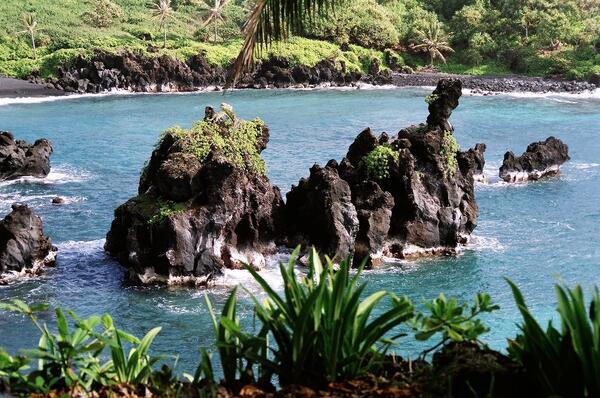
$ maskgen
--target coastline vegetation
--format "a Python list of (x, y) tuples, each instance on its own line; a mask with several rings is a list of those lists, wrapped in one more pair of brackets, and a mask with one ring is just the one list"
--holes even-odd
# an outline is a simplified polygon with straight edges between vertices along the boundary
[[(177, 377), (168, 365), (157, 366), (165, 359), (151, 355), (151, 345), (161, 328), (153, 328), (141, 339), (117, 328), (109, 315), (80, 318), (72, 312), (59, 309), (54, 310), (54, 328), (43, 322), (49, 310), (47, 305), (29, 305), (19, 300), (0, 303), (0, 310), (19, 313), (29, 318), (40, 332), (39, 346), (13, 356), (0, 348), (0, 390), (17, 396), (40, 394), (44, 396), (84, 396), (107, 397), (125, 393), (137, 396), (147, 393), (167, 397), (232, 396), (266, 391), (275, 392), (275, 382), (282, 390), (295, 385), (326, 390), (349, 380), (359, 387), (366, 377), (380, 382), (403, 396), (428, 396), (428, 391), (443, 391), (445, 395), (464, 387), (478, 396), (495, 396), (494, 376), (506, 370), (497, 362), (481, 371), (487, 384), (469, 384), (478, 381), (449, 374), (441, 378), (434, 367), (439, 365), (439, 356), (449, 352), (475, 353), (476, 359), (505, 358), (514, 369), (507, 381), (526, 386), (535, 386), (531, 396), (562, 396), (593, 397), (599, 392), (600, 346), (600, 294), (596, 288), (588, 308), (581, 288), (568, 289), (557, 285), (558, 309), (562, 331), (555, 329), (550, 322), (546, 331), (542, 329), (527, 308), (523, 297), (516, 285), (508, 281), (523, 319), (518, 337), (508, 342), (509, 358), (488, 348), (479, 338), (489, 330), (480, 316), (500, 310), (486, 293), (478, 293), (471, 305), (443, 295), (416, 307), (410, 299), (383, 290), (366, 295), (366, 284), (361, 282), (362, 265), (353, 272), (350, 260), (341, 262), (337, 268), (327, 257), (324, 262), (314, 249), (309, 253), (307, 274), (297, 274), (298, 248), (292, 255), (287, 265), (280, 264), (280, 270), (284, 283), (283, 292), (276, 292), (251, 266), (246, 268), (262, 288), (267, 298), (260, 300), (250, 293), (259, 325), (251, 329), (241, 323), (237, 313), (238, 291), (234, 288), (218, 316), (208, 298), (206, 302), (213, 321), (217, 353), (223, 375), (216, 375), (212, 356), (206, 348), (202, 348), (197, 372)], [(410, 338), (433, 342), (414, 362), (402, 360), (402, 343)], [(427, 363), (432, 352), (434, 360)]]
[[(367, 71), (372, 59), (377, 58), (382, 66), (400, 70), (427, 68), (433, 59), (441, 61), (435, 65), (440, 71), (481, 75), (497, 75), (516, 73), (538, 76), (555, 76), (596, 81), (600, 78), (600, 5), (595, 1), (559, 0), (537, 0), (492, 2), (481, 0), (440, 1), (436, 0), (358, 0), (334, 9), (334, 17), (325, 18), (316, 13), (311, 21), (302, 24), (302, 36), (264, 49), (256, 54), (260, 59), (272, 55), (287, 58), (293, 63), (311, 66), (322, 60), (337, 60), (351, 70)], [(45, 78), (53, 76), (57, 67), (80, 55), (90, 56), (97, 51), (133, 50), (155, 55), (167, 54), (184, 59), (202, 51), (211, 63), (222, 66), (231, 64), (242, 47), (242, 30), (251, 10), (252, 3), (244, 0), (215, 1), (210, 3), (186, 0), (156, 2), (157, 8), (137, 0), (102, 0), (53, 2), (48, 0), (33, 0), (26, 2), (8, 0), (0, 4), (0, 73), (15, 77), (24, 77), (37, 74)], [(36, 20), (35, 34), (22, 35), (24, 15)]]

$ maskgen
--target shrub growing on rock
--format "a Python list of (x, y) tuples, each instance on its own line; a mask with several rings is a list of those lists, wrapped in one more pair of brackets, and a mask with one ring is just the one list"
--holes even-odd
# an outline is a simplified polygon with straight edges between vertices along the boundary
[(364, 157), (361, 162), (361, 166), (365, 168), (368, 176), (375, 178), (380, 180), (389, 177), (390, 173), (389, 168), (389, 162), (398, 160), (399, 156), (398, 152), (393, 150), (390, 146), (383, 144), (385, 145), (380, 145)]

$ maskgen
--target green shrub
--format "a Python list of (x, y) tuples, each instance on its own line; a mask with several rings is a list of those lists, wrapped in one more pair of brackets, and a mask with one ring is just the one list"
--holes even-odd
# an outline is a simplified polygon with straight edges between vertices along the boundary
[(101, 28), (110, 26), (115, 20), (125, 18), (122, 9), (116, 4), (109, 0), (91, 0), (91, 9), (85, 13), (85, 17), (93, 26)]
[(148, 225), (157, 225), (162, 223), (170, 217), (174, 215), (182, 212), (186, 210), (185, 204), (181, 203), (176, 203), (169, 200), (165, 201), (159, 199), (157, 203), (158, 208), (156, 212), (148, 221)]
[(195, 122), (191, 129), (187, 130), (177, 127), (167, 130), (163, 135), (168, 133), (172, 134), (179, 139), (184, 152), (191, 153), (203, 162), (212, 151), (219, 153), (238, 167), (250, 172), (262, 175), (266, 174), (266, 165), (260, 154), (257, 141), (263, 134), (264, 122), (259, 119), (248, 121), (237, 118), (228, 104), (222, 104), (222, 111), (217, 113), (214, 119)]
[(455, 298), (448, 299), (441, 293), (438, 298), (431, 301), (425, 302), (425, 308), (430, 314), (418, 313), (411, 322), (417, 340), (424, 341), (428, 340), (437, 334), (441, 334), (441, 341), (431, 348), (424, 351), (424, 355), (450, 342), (475, 342), (479, 343), (479, 337), (483, 334), (488, 332), (489, 328), (482, 323), (478, 317), (484, 313), (490, 313), (499, 309), (499, 306), (493, 304), (490, 296), (484, 293), (480, 293), (475, 296), (474, 304), (470, 307), (465, 303), (460, 304)]
[(454, 178), (458, 165), (457, 156), (457, 152), (461, 149), (456, 139), (453, 134), (449, 131), (445, 131), (443, 134), (441, 149), (441, 156), (443, 160), (443, 169), (445, 178)]
[(354, 44), (369, 48), (380, 49), (393, 46), (399, 42), (399, 36), (394, 26), (391, 22), (389, 13), (386, 9), (373, 0), (357, 0), (349, 3), (344, 7), (337, 8), (335, 17), (317, 21), (308, 31), (309, 36), (327, 40), (333, 41), (339, 44)]
[[(308, 274), (304, 277), (298, 276), (294, 270), (299, 250), (295, 250), (287, 266), (280, 264), (280, 270), (284, 283), (283, 294), (276, 293), (265, 280), (251, 267), (246, 267), (267, 294), (267, 299), (263, 302), (254, 297), (256, 314), (262, 325), (257, 340), (239, 330), (239, 324), (230, 321), (232, 317), (227, 315), (225, 322), (221, 319), (221, 325), (233, 335), (248, 342), (248, 355), (243, 354), (248, 361), (258, 363), (264, 380), (269, 381), (274, 374), (282, 385), (294, 383), (321, 385), (329, 381), (354, 377), (379, 370), (386, 353), (398, 336), (386, 338), (387, 334), (413, 316), (413, 307), (409, 300), (384, 291), (376, 292), (361, 300), (366, 286), (357, 284), (363, 266), (354, 275), (350, 273), (350, 261), (342, 261), (337, 272), (329, 258), (324, 265), (315, 249), (311, 250), (308, 263)], [(384, 298), (389, 298), (391, 306), (387, 310), (378, 308)], [(268, 336), (272, 337), (274, 341), (265, 340)]]
[(596, 397), (600, 396), (600, 291), (595, 288), (588, 310), (582, 288), (578, 286), (571, 290), (557, 285), (556, 290), (561, 327), (558, 331), (550, 321), (545, 331), (537, 322), (526, 306), (522, 293), (514, 283), (508, 281), (513, 293), (518, 309), (523, 317), (523, 323), (519, 326), (522, 333), (509, 343), (509, 354), (524, 366), (529, 378), (535, 385), (541, 396)]
[[(23, 350), (24, 357), (12, 357), (0, 349), (0, 379), (7, 381), (11, 393), (26, 395), (34, 393), (48, 394), (52, 391), (82, 391), (87, 392), (95, 390), (100, 386), (147, 383), (153, 371), (152, 367), (159, 358), (149, 357), (148, 351), (160, 328), (153, 329), (141, 340), (115, 327), (110, 316), (92, 316), (86, 319), (79, 318), (74, 313), (57, 308), (55, 313), (57, 333), (52, 333), (46, 324), (40, 322), (36, 314), (48, 311), (47, 305), (30, 306), (22, 301), (15, 299), (8, 303), (0, 303), (0, 310), (18, 313), (26, 315), (41, 333), (37, 349)], [(128, 356), (124, 351), (123, 340), (132, 346)], [(105, 349), (108, 348), (110, 360), (106, 361)], [(35, 360), (34, 371), (30, 368)]]
[(366, 171), (368, 176), (381, 180), (389, 177), (390, 174), (389, 169), (389, 165), (390, 161), (397, 161), (399, 157), (399, 153), (388, 145), (384, 144), (378, 146), (361, 160), (360, 167), (363, 167)]

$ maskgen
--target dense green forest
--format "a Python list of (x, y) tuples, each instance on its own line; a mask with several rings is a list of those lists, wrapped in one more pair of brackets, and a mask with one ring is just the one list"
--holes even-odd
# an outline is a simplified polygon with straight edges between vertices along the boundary
[[(302, 36), (269, 48), (261, 57), (272, 53), (287, 57), (294, 63), (313, 65), (323, 59), (341, 59), (352, 69), (365, 69), (372, 57), (380, 58), (386, 66), (405, 70), (427, 68), (432, 64), (441, 71), (476, 74), (519, 73), (538, 76), (558, 76), (570, 79), (600, 80), (600, 2), (593, 0), (346, 0), (345, 4), (335, 9), (335, 17), (312, 21)], [(222, 65), (229, 64), (240, 48), (243, 27), (254, 2), (250, 0), (165, 0), (154, 3), (141, 0), (6, 0), (0, 4), (0, 73), (22, 78), (38, 70), (43, 76), (50, 76), (57, 65), (79, 54), (88, 54), (99, 49), (114, 51), (125, 48), (169, 54), (184, 58), (204, 50), (210, 62)]]

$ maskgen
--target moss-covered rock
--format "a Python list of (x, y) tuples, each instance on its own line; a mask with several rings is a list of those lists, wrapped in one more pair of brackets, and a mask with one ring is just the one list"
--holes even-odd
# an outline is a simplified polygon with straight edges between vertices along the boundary
[(118, 208), (106, 241), (106, 250), (113, 255), (141, 282), (203, 283), (222, 272), (223, 267), (235, 268), (246, 262), (260, 268), (265, 264), (265, 256), (275, 251), (274, 241), (278, 236), (280, 212), (282, 201), (278, 188), (271, 185), (265, 174), (265, 166), (260, 154), (270, 140), (267, 127), (260, 120), (246, 121), (237, 118), (230, 107), (223, 103), (221, 113), (207, 107), (205, 118), (190, 129), (172, 128), (163, 133), (140, 179), (139, 195)]

